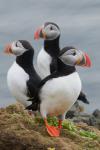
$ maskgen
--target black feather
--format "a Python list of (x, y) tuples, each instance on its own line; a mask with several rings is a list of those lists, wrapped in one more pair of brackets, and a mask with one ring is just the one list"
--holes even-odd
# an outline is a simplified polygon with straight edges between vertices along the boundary
[(79, 96), (78, 99), (78, 100), (83, 102), (84, 103), (89, 104), (89, 101), (88, 101), (86, 96), (84, 92), (82, 91), (81, 91)]

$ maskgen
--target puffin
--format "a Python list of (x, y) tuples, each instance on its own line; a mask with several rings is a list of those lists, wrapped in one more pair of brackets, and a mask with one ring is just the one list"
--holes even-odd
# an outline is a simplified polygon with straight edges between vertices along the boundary
[[(73, 54), (76, 53), (76, 52), (80, 53), (76, 56), (79, 57), (80, 57), (80, 62), (82, 59), (84, 65), (86, 63), (83, 61), (87, 61), (84, 58), (84, 54), (83, 56), (82, 51), (77, 51), (75, 52), (76, 48), (72, 46), (70, 46), (64, 47), (61, 51), (59, 45), (60, 34), (60, 29), (58, 25), (52, 22), (46, 22), (44, 25), (38, 28), (34, 35), (34, 38), (37, 39), (40, 37), (40, 38), (44, 38), (44, 46), (40, 51), (37, 58), (37, 67), (39, 71), (39, 75), (40, 75), (42, 79), (49, 75), (54, 71), (57, 69), (56, 60), (57, 56), (58, 57), (66, 64), (68, 64), (68, 55), (67, 57), (68, 51), (67, 53), (68, 49), (71, 53), (73, 50)], [(79, 100), (87, 104), (89, 104), (89, 100), (88, 102), (86, 95), (83, 91), (81, 91), (79, 96), (78, 99)], [(90, 62), (89, 60), (87, 66), (89, 67), (91, 65)], [(73, 65), (75, 65), (74, 63), (73, 61)], [(76, 59), (78, 58), (73, 58)]]
[[(13, 97), (15, 97), (16, 100), (21, 103), (25, 106), (25, 108), (31, 104), (31, 102), (27, 100), (36, 96), (38, 91), (38, 86), (41, 81), (41, 79), (40, 77), (35, 70), (33, 64), (34, 49), (33, 48), (29, 42), (24, 40), (18, 40), (6, 45), (5, 48), (5, 53), (8, 54), (12, 54), (16, 56), (16, 59), (8, 71), (7, 76), (7, 81), (8, 87)], [(37, 110), (37, 106), (38, 96), (36, 101), (34, 104), (33, 110)]]

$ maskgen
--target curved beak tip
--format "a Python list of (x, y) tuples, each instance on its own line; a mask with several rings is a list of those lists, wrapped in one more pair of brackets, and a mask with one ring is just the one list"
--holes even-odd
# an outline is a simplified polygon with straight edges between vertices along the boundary
[(39, 39), (39, 35), (37, 31), (34, 33), (34, 38), (35, 40)]
[(40, 33), (42, 29), (40, 28), (39, 28), (35, 31), (34, 35), (34, 39), (37, 40), (40, 38)]
[(12, 52), (11, 45), (9, 44), (7, 44), (4, 49), (4, 53), (9, 54), (13, 53)]
[(87, 67), (91, 67), (92, 64), (89, 56), (85, 53), (86, 62), (85, 66)]
[(81, 59), (82, 58), (81, 60), (80, 57), (78, 57), (77, 62), (75, 64), (79, 66), (86, 67), (91, 67), (92, 64), (90, 58), (86, 53), (82, 53), (81, 57), (82, 55)]

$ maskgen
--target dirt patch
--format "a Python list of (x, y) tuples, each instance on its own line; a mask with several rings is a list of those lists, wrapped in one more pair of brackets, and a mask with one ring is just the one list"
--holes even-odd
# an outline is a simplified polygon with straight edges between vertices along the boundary
[(36, 123), (36, 119), (31, 117), (27, 112), (22, 105), (18, 104), (14, 105), (12, 105), (4, 109), (5, 108), (1, 108), (0, 111), (0, 150), (100, 150), (100, 130), (90, 127), (83, 123), (75, 125), (79, 130), (90, 130), (96, 133), (97, 137), (93, 139), (88, 137), (82, 136), (78, 133), (76, 131), (75, 133), (73, 127), (70, 131), (70, 127), (65, 129), (62, 129), (61, 136), (58, 138), (49, 137), (49, 136), (46, 131), (44, 124), (37, 122), (39, 123)]

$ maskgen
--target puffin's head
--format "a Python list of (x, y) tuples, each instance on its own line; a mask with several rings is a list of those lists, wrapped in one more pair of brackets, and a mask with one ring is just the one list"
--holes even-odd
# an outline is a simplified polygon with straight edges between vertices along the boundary
[(14, 54), (16, 56), (20, 56), (26, 53), (26, 52), (29, 53), (34, 54), (34, 50), (28, 41), (24, 40), (17, 40), (19, 41), (15, 41), (11, 43), (6, 45), (5, 47), (5, 51), (4, 49), (5, 53), (10, 54)]
[(46, 22), (43, 26), (39, 27), (34, 34), (34, 39), (37, 39), (42, 38), (46, 40), (53, 40), (60, 36), (60, 30), (57, 24), (50, 22)]
[(89, 56), (84, 52), (80, 50), (76, 49), (73, 47), (67, 47), (63, 48), (60, 52), (60, 58), (65, 64), (73, 66), (78, 66), (87, 67), (91, 67), (91, 61)]

